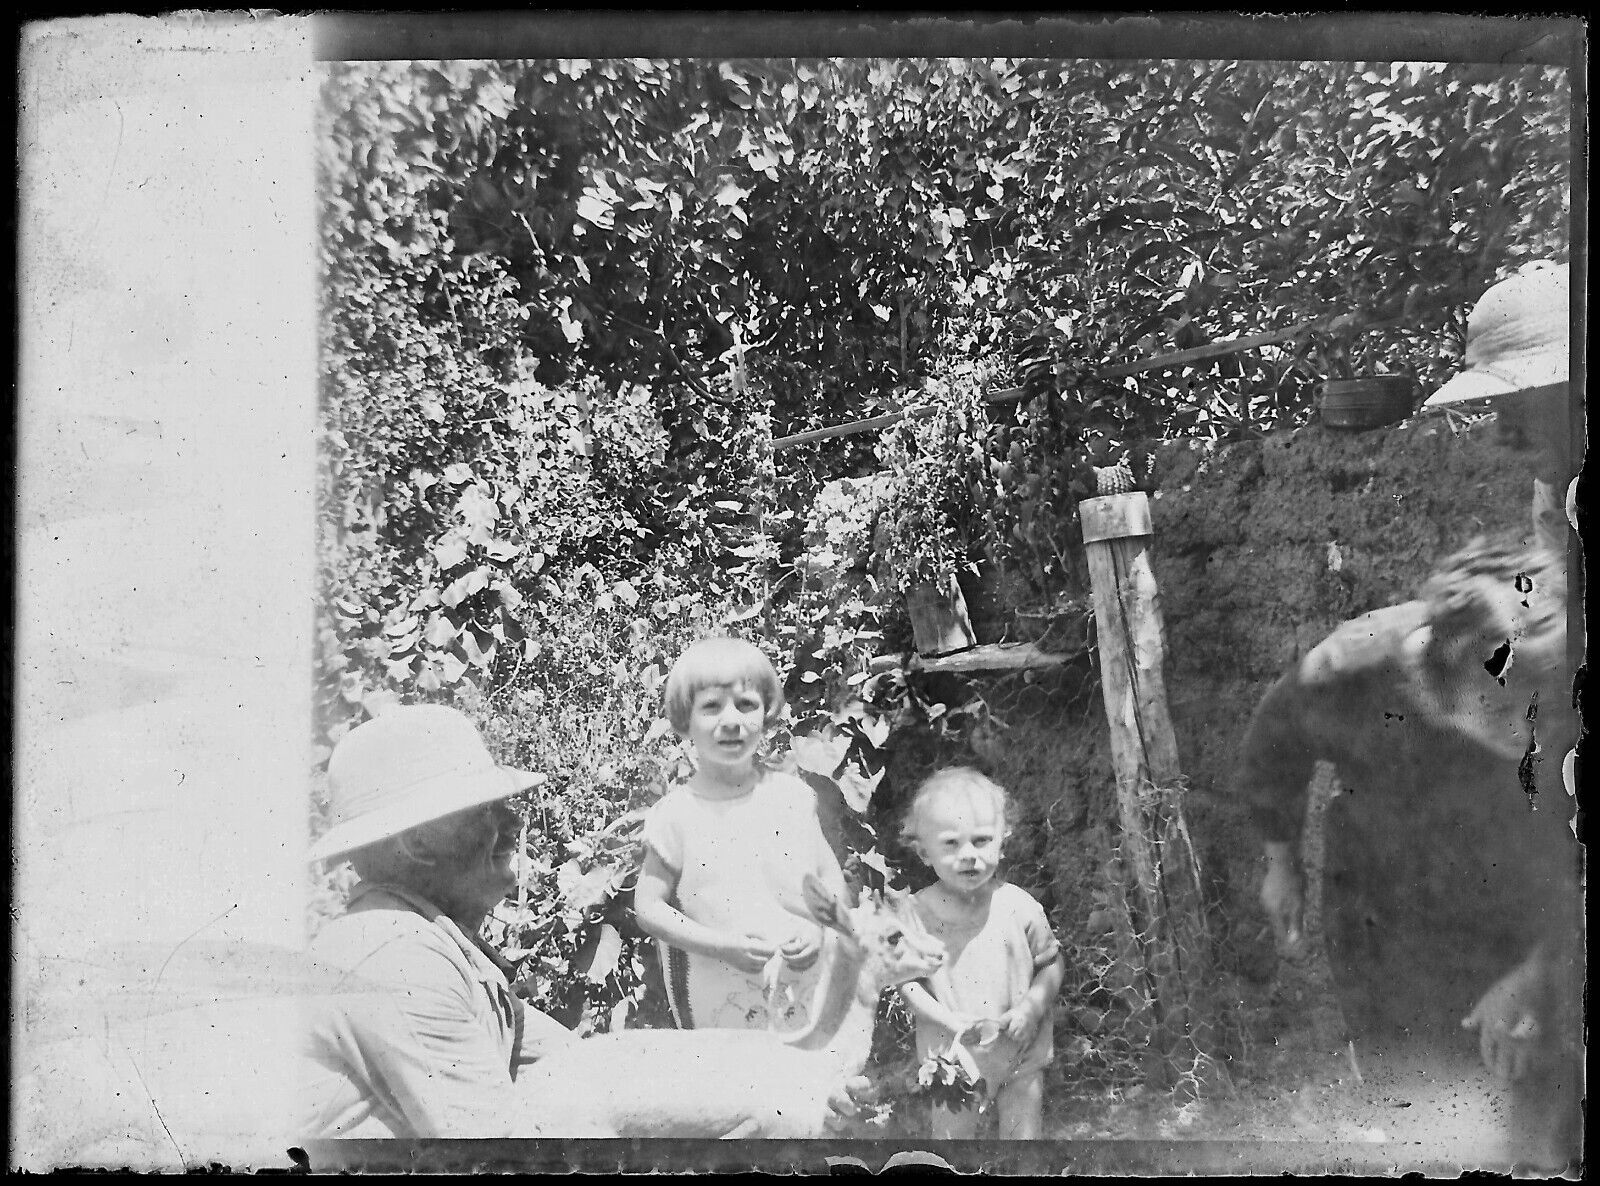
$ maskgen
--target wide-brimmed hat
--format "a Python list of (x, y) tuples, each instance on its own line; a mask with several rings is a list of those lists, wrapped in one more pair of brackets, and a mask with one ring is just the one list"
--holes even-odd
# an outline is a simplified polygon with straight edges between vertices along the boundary
[(308, 860), (314, 862), (335, 857), (462, 810), (510, 797), (544, 781), (544, 775), (497, 765), (473, 722), (460, 711), (439, 705), (397, 706), (347, 732), (336, 745), (327, 765), (332, 828), (311, 847)]
[(1569, 266), (1540, 261), (1523, 266), (1517, 273), (1487, 289), (1469, 315), (1464, 369), (1425, 401), (1424, 407), (1435, 407), (1467, 401), (1498, 397), (1567, 382), (1569, 375), (1570, 331)]

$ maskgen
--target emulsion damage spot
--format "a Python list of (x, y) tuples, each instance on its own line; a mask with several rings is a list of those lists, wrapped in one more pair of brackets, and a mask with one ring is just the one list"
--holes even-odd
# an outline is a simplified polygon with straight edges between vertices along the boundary
[(1501, 687), (1505, 686), (1505, 674), (1513, 662), (1513, 653), (1510, 640), (1506, 640), (1495, 650), (1484, 664), (1485, 670), (1498, 681)]
[(1529, 726), (1529, 738), (1527, 748), (1519, 762), (1518, 777), (1522, 790), (1528, 799), (1530, 810), (1536, 809), (1535, 798), (1537, 794), (1536, 775), (1537, 764), (1541, 759), (1537, 733), (1538, 693), (1534, 692), (1530, 699), (1526, 715)]

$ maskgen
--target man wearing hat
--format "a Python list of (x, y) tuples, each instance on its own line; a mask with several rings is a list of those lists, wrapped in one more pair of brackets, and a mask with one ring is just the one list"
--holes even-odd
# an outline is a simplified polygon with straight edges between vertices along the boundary
[[(1521, 1154), (1544, 1165), (1564, 1165), (1575, 1145), (1582, 955), (1576, 844), (1567, 826), (1572, 806), (1547, 755), (1564, 753), (1573, 736), (1566, 627), (1567, 530), (1561, 497), (1574, 473), (1567, 395), (1570, 314), (1567, 268), (1541, 262), (1488, 289), (1469, 317), (1465, 368), (1426, 402), (1435, 407), (1490, 400), (1503, 428), (1538, 448), (1531, 547), (1472, 544), (1444, 562), (1413, 600), (1373, 611), (1342, 625), (1273, 684), (1256, 708), (1231, 777), (1231, 789), (1250, 807), (1268, 859), (1261, 900), (1286, 951), (1301, 949), (1302, 881), (1296, 854), (1314, 762), (1330, 761), (1351, 788), (1451, 798), (1447, 832), (1432, 835), (1447, 850), (1428, 858), (1463, 869), (1460, 902), (1475, 893), (1496, 897), (1488, 915), (1475, 920), (1485, 943), (1513, 942), (1522, 961), (1479, 996), (1469, 988), (1462, 1025), (1476, 1031), (1484, 1064), (1512, 1092), (1514, 1139)], [(1346, 938), (1376, 1012), (1432, 1021), (1432, 1000), (1407, 1002), (1402, 986), (1418, 951)], [(1471, 864), (1482, 856), (1503, 866), (1510, 880)], [(1484, 666), (1509, 639), (1514, 643), (1496, 671)], [(1371, 811), (1346, 815), (1347, 827), (1370, 826)], [(1533, 813), (1514, 779), (1539, 792)], [(1467, 788), (1492, 787), (1488, 801)]]
[[(310, 850), (310, 861), (348, 858), (360, 879), (343, 915), (324, 925), (309, 950), (316, 963), (349, 975), (342, 992), (317, 998), (309, 1006), (306, 1031), (313, 1076), (305, 1086), (307, 1137), (498, 1137), (539, 1135), (540, 1118), (519, 1110), (512, 1087), (518, 1065), (533, 1061), (549, 1044), (574, 1040), (555, 1020), (527, 1008), (510, 988), (511, 968), (479, 935), (486, 914), (514, 888), (520, 819), (507, 800), (542, 781), (540, 775), (497, 765), (473, 723), (459, 711), (438, 705), (394, 706), (341, 738), (327, 764), (333, 826)], [(831, 1102), (842, 1123), (857, 1110), (843, 1086)], [(573, 1084), (575, 1095), (604, 1085)], [(866, 1087), (860, 1079), (849, 1084), (851, 1094)]]
[[(1532, 508), (1534, 557), (1529, 566), (1555, 574), (1554, 588), (1530, 592), (1566, 601), (1569, 521), (1575, 531), (1577, 454), (1573, 447), (1574, 409), (1570, 401), (1571, 308), (1569, 267), (1539, 260), (1487, 289), (1469, 316), (1464, 369), (1424, 403), (1437, 408), (1486, 400), (1503, 428), (1538, 448)], [(1577, 843), (1564, 827), (1552, 827), (1533, 876), (1547, 876), (1554, 889), (1541, 918), (1531, 921), (1532, 951), (1484, 994), (1461, 1024), (1478, 1032), (1482, 1059), (1498, 1081), (1511, 1085), (1524, 1125), (1543, 1132), (1547, 1163), (1558, 1164), (1577, 1155), (1581, 1114), (1583, 934)], [(1544, 753), (1564, 754), (1576, 738), (1569, 706), (1571, 667), (1566, 651), (1565, 611), (1545, 617), (1552, 629), (1522, 641), (1525, 650), (1544, 651), (1557, 678), (1539, 703), (1540, 743)], [(1551, 813), (1552, 823), (1563, 825), (1573, 806), (1565, 801)], [(1572, 774), (1572, 755), (1568, 753), (1562, 773)]]
[(509, 966), (478, 935), (487, 913), (512, 890), (520, 820), (506, 800), (540, 782), (539, 775), (496, 765), (470, 719), (442, 705), (395, 707), (343, 736), (328, 762), (328, 781), (334, 824), (309, 852), (312, 862), (348, 858), (360, 879), (343, 915), (326, 924), (310, 947), (317, 963), (345, 970), (363, 990), (317, 1002), (309, 1019), (309, 1036), (320, 1074), (307, 1088), (312, 1136), (526, 1136), (537, 1119), (509, 1113), (513, 1069), (541, 1044), (570, 1036), (558, 1023), (527, 1008), (510, 990)]
[(1564, 558), (1567, 546), (1567, 508), (1572, 499), (1576, 467), (1572, 444), (1572, 411), (1569, 401), (1569, 366), (1571, 323), (1569, 267), (1538, 260), (1488, 289), (1469, 315), (1464, 369), (1426, 400), (1425, 409), (1488, 402), (1503, 428), (1538, 448), (1539, 460), (1534, 480), (1533, 520), (1536, 545)]

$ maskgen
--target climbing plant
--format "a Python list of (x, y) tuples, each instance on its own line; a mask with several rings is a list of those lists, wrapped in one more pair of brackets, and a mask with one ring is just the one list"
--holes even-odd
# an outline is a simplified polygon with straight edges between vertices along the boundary
[[(509, 759), (548, 775), (529, 812), (527, 899), (551, 912), (504, 921), (506, 941), (559, 968), (529, 991), (600, 1024), (643, 983), (636, 938), (625, 929), (630, 813), (647, 804), (684, 758), (655, 712), (666, 664), (692, 636), (738, 630), (767, 646), (792, 692), (787, 751), (854, 828), (881, 772), (881, 722), (900, 712), (956, 720), (866, 677), (863, 662), (884, 641), (871, 587), (831, 593), (802, 572), (805, 518), (825, 477), (877, 469), (872, 439), (843, 438), (776, 453), (772, 438), (906, 407), (967, 363), (999, 364), (994, 385), (1024, 384), (962, 477), (1022, 548), (1059, 551), (1070, 525), (1046, 513), (1084, 489), (1084, 469), (1161, 436), (1238, 436), (1305, 419), (1316, 379), (1367, 365), (1435, 377), (1453, 362), (1464, 308), (1498, 272), (1531, 256), (1564, 256), (1570, 180), (1569, 82), (1556, 71), (1445, 64), (1100, 62), (1012, 59), (651, 60), (347, 62), (324, 67), (317, 147), (322, 295), (316, 688), (321, 747), (392, 698), (447, 700), (470, 708)], [(1306, 322), (1303, 335), (1216, 361), (1095, 378), (1142, 357)], [(850, 831), (846, 849), (871, 855), (872, 835)]]

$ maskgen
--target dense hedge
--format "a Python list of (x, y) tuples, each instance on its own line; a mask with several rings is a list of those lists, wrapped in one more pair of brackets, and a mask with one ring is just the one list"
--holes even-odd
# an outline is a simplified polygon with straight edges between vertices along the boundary
[[(1465, 308), (1498, 274), (1526, 258), (1565, 255), (1570, 159), (1567, 80), (1555, 71), (1450, 64), (845, 60), (343, 63), (325, 67), (318, 147), (323, 292), (317, 735), (323, 755), (342, 732), (392, 698), (456, 702), (479, 718), (502, 757), (548, 776), (529, 802), (523, 897), (492, 923), (536, 1002), (577, 1023), (602, 1026), (646, 1006), (647, 963), (627, 917), (636, 815), (688, 760), (657, 715), (660, 681), (683, 644), (716, 628), (750, 634), (775, 657), (793, 702), (773, 747), (811, 778), (858, 877), (889, 876), (868, 812), (894, 729), (959, 731), (983, 716), (980, 706), (941, 703), (896, 674), (866, 681), (862, 661), (879, 648), (893, 589), (809, 579), (803, 527), (823, 481), (947, 448), (965, 457), (954, 517), (975, 549), (977, 520), (1001, 520), (1000, 560), (1061, 555), (1071, 529), (1068, 479), (1141, 443), (1178, 437), (1241, 439), (1307, 419), (1318, 379), (1367, 367), (1437, 378), (1456, 362)], [(941, 398), (956, 417), (890, 439), (843, 437), (773, 455), (772, 437)], [(1305, 321), (1314, 325), (1294, 341), (1189, 367), (1095, 379), (1107, 365)], [(977, 388), (1019, 384), (1028, 397), (1008, 410), (974, 411)]]

